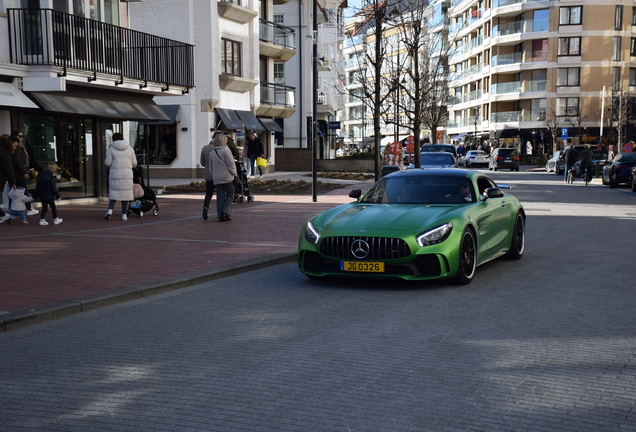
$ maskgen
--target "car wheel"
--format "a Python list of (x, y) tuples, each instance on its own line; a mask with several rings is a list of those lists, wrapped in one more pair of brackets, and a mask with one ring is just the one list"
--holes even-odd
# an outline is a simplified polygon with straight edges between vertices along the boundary
[(509, 259), (515, 260), (519, 260), (523, 255), (525, 248), (525, 221), (523, 215), (519, 211), (516, 216), (514, 225), (512, 233), (512, 238), (511, 245), (510, 249), (505, 256)]
[(605, 178), (606, 177), (602, 175), (601, 177), (602, 179), (602, 185), (606, 185), (608, 184)]
[(454, 281), (459, 284), (464, 285), (469, 284), (474, 277), (476, 269), (476, 247), (475, 236), (473, 232), (470, 228), (466, 228), (462, 235), (459, 247), (458, 268)]

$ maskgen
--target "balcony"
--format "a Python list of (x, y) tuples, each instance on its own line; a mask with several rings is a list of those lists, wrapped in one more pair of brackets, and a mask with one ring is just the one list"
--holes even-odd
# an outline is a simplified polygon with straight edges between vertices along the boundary
[(516, 52), (514, 53), (500, 54), (492, 57), (491, 64), (492, 67), (514, 64), (521, 63), (523, 59), (523, 54), (520, 52)]
[(493, 38), (518, 34), (522, 33), (541, 32), (549, 31), (549, 19), (537, 19), (535, 20), (528, 20), (516, 21), (499, 24), (493, 27), (492, 34)]
[(546, 0), (494, 0), (493, 4), (493, 8), (497, 8), (517, 4), (524, 3), (528, 3), (542, 1), (548, 1)]
[(260, 54), (269, 57), (278, 59), (283, 61), (287, 61), (293, 57), (296, 53), (295, 42), (295, 32), (292, 28), (261, 19), (260, 21), (259, 44), (259, 50)]
[(515, 93), (521, 92), (521, 81), (514, 81), (516, 82), (498, 83), (491, 85), (491, 94), (496, 95), (496, 94)]
[(491, 113), (491, 123), (501, 123), (516, 122), (520, 122), (522, 118), (521, 111), (509, 111), (507, 112), (503, 112)]
[(544, 110), (540, 111), (524, 111), (522, 119), (522, 121), (527, 122), (545, 122), (546, 118), (546, 112), (547, 111)]
[(531, 81), (525, 83), (529, 88), (530, 93), (531, 92), (545, 92), (547, 88), (547, 80), (535, 80)]
[(257, 12), (249, 8), (241, 6), (239, 1), (232, 1), (222, 0), (217, 3), (217, 7), (219, 15), (224, 18), (229, 19), (242, 24), (245, 24), (251, 21), (258, 16)]
[(10, 60), (13, 64), (50, 66), (61, 68), (60, 76), (67, 76), (68, 70), (90, 72), (89, 82), (97, 80), (97, 74), (110, 75), (118, 78), (115, 84), (124, 84), (124, 78), (143, 81), (139, 88), (147, 87), (148, 82), (166, 85), (165, 92), (171, 86), (194, 88), (194, 47), (191, 45), (89, 19), (79, 17), (47, 9), (8, 9)]
[(256, 116), (264, 116), (280, 118), (287, 118), (296, 112), (295, 103), (295, 88), (284, 85), (262, 82), (260, 84), (260, 105), (256, 111)]

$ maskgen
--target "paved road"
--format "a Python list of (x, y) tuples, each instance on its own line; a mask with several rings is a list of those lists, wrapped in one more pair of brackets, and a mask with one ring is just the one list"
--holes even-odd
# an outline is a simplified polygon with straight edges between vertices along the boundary
[(481, 266), (472, 284), (459, 287), (444, 282), (418, 283), (307, 279), (288, 263), (0, 334), (0, 430), (197, 431), (597, 431), (636, 430), (636, 344), (632, 258), (636, 195), (625, 189), (565, 184), (552, 174), (496, 172), (492, 177), (512, 184), (528, 210), (526, 255), (519, 263), (500, 260)]

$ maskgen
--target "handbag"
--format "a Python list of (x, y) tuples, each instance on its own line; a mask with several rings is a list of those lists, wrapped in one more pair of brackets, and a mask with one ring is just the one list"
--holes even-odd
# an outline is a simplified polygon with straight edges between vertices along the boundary
[(139, 184), (135, 184), (137, 183), (133, 184), (133, 195), (135, 199), (138, 199), (143, 197), (144, 196), (144, 192), (142, 186)]
[(256, 165), (265, 168), (267, 165), (267, 159), (261, 157), (257, 157), (256, 161)]

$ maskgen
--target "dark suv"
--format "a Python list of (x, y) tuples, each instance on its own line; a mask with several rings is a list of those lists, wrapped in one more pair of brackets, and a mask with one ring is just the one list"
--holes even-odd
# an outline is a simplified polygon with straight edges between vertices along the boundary
[(512, 171), (519, 171), (519, 154), (515, 148), (497, 148), (493, 150), (490, 156), (489, 166), (489, 170), (497, 171), (499, 169), (509, 169)]
[(420, 152), (447, 152), (452, 154), (458, 160), (458, 155), (455, 146), (451, 144), (425, 144), (421, 146)]

